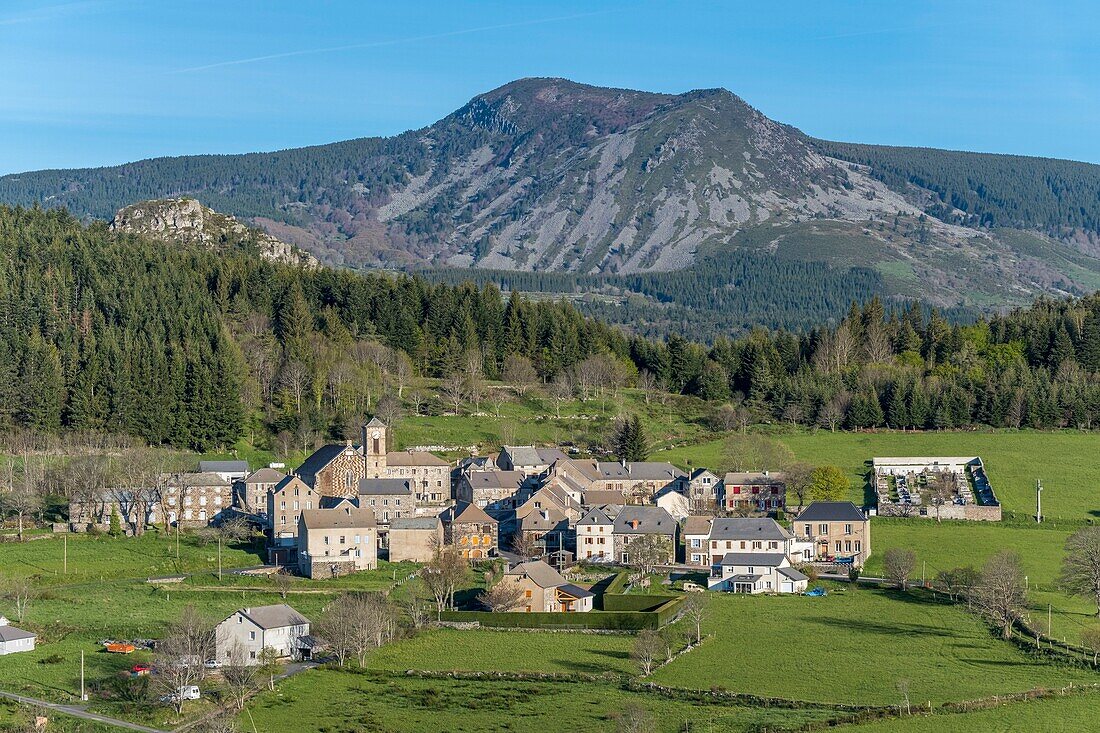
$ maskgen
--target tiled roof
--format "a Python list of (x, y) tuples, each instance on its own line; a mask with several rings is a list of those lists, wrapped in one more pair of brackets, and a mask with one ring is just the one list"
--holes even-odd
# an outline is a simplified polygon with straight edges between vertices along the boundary
[(266, 606), (245, 608), (239, 612), (265, 630), (290, 626), (309, 624), (309, 620), (287, 604), (278, 604)]
[[(614, 534), (662, 534), (673, 535), (679, 526), (673, 517), (663, 508), (651, 506), (625, 506), (619, 513), (614, 522)], [(637, 522), (637, 526), (632, 525)]]
[(784, 541), (791, 538), (791, 533), (771, 518), (720, 518), (714, 520), (711, 528), (710, 539), (715, 540), (763, 540)]
[(854, 503), (845, 501), (837, 502), (813, 502), (795, 518), (795, 522), (806, 521), (810, 522), (819, 521), (830, 522), (828, 521), (861, 522), (867, 519)]
[(351, 505), (330, 509), (309, 509), (301, 511), (301, 519), (305, 527), (309, 529), (337, 529), (344, 528), (348, 529), (371, 528), (376, 526), (376, 519), (373, 511), (368, 507), (356, 507)]

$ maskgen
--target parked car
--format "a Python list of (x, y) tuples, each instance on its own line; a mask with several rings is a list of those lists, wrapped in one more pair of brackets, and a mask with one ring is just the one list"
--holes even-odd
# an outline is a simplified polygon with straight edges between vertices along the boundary
[(222, 668), (222, 663), (214, 659), (210, 659), (205, 662), (203, 666), (209, 670), (214, 670)]
[(190, 685), (190, 686), (180, 686), (178, 693), (166, 695), (160, 698), (160, 702), (166, 702), (173, 703), (182, 700), (197, 700), (201, 698), (201, 693), (198, 686)]
[(152, 670), (151, 666), (147, 664), (135, 664), (131, 670), (131, 676), (137, 677), (138, 676), (143, 676), (151, 674)]

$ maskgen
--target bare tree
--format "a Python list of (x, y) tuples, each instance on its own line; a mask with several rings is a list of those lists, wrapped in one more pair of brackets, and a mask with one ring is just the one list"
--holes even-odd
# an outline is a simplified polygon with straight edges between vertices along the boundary
[(983, 568), (977, 584), (972, 594), (974, 604), (982, 615), (999, 628), (1003, 639), (1011, 639), (1013, 623), (1022, 616), (1027, 603), (1025, 581), (1018, 554), (1008, 550), (1003, 550), (991, 558)]
[(899, 679), (896, 683), (896, 688), (902, 696), (906, 714), (911, 714), (910, 699), (910, 683), (908, 679)]
[(518, 395), (523, 395), (538, 381), (538, 375), (529, 359), (521, 355), (513, 353), (505, 357), (502, 370), (502, 381), (513, 388)]
[(830, 431), (834, 432), (839, 424), (843, 422), (847, 414), (849, 406), (851, 402), (851, 396), (848, 392), (842, 391), (835, 395), (820, 408), (818, 415), (818, 423), (824, 427), (829, 427)]
[(643, 369), (639, 374), (637, 383), (639, 388), (643, 393), (644, 399), (646, 404), (650, 404), (651, 400), (658, 390), (658, 379), (649, 371)]
[(457, 374), (453, 374), (440, 382), (439, 391), (442, 397), (452, 406), (455, 415), (459, 415), (462, 404), (466, 397), (467, 381)]
[(1070, 594), (1090, 598), (1097, 606), (1097, 616), (1100, 617), (1100, 527), (1092, 526), (1079, 529), (1069, 536), (1065, 544), (1065, 553), (1058, 582), (1059, 587)]
[(420, 416), (423, 405), (428, 401), (428, 395), (422, 389), (411, 389), (409, 395), (409, 401), (413, 404), (414, 415)]
[(811, 483), (811, 478), (814, 468), (811, 464), (803, 462), (795, 462), (790, 464), (784, 469), (786, 489), (796, 497), (799, 508), (804, 507)]
[(271, 577), (274, 587), (282, 600), (286, 600), (293, 583), (290, 573), (284, 568), (279, 568)]
[(1080, 634), (1082, 642), (1086, 649), (1093, 653), (1093, 665), (1096, 666), (1100, 657), (1100, 626), (1092, 626), (1082, 630)]
[(294, 402), (296, 414), (301, 414), (302, 403), (305, 393), (310, 386), (311, 376), (309, 368), (302, 361), (293, 360), (284, 364), (280, 372), (279, 385), (284, 389)]
[(896, 584), (898, 588), (903, 590), (907, 587), (908, 579), (916, 565), (916, 557), (914, 551), (893, 547), (886, 550), (883, 558), (884, 576)]
[(387, 425), (392, 426), (400, 419), (402, 412), (401, 403), (399, 398), (392, 394), (387, 393), (379, 398), (375, 409), (375, 415)]
[(952, 483), (943, 475), (929, 476), (927, 481), (926, 492), (929, 497), (931, 503), (935, 509), (937, 523), (942, 523), (942, 507), (954, 498), (955, 493), (955, 489)]
[(23, 622), (27, 610), (35, 594), (35, 588), (31, 581), (23, 577), (16, 577), (5, 582), (4, 586), (5, 596), (12, 601), (15, 607), (17, 620)]
[(503, 578), (479, 594), (477, 598), (479, 602), (493, 612), (507, 612), (519, 607), (524, 599), (524, 590), (518, 583), (510, 582), (507, 578)]
[(179, 620), (170, 626), (167, 636), (158, 642), (155, 656), (158, 674), (153, 677), (154, 682), (162, 692), (170, 697), (176, 709), (177, 715), (181, 715), (185, 701), (182, 694), (183, 688), (197, 683), (204, 675), (204, 662), (212, 656), (214, 648), (214, 635), (211, 626), (204, 621), (193, 606), (188, 605), (183, 611)]
[(235, 640), (229, 650), (229, 660), (221, 667), (221, 673), (224, 681), (231, 694), (237, 710), (243, 710), (248, 696), (256, 689), (259, 671), (256, 665), (250, 664), (246, 651), (239, 640)]
[(453, 606), (453, 599), (458, 585), (466, 575), (468, 568), (467, 562), (453, 546), (444, 546), (436, 549), (432, 559), (420, 572), (420, 576), (425, 586), (435, 600), (437, 609), (437, 616)]
[(489, 389), (489, 399), (494, 408), (494, 414), (497, 418), (501, 418), (501, 408), (510, 401), (508, 392), (504, 388)]
[(651, 573), (656, 565), (671, 562), (673, 549), (671, 540), (666, 536), (654, 534), (643, 534), (630, 541), (626, 546), (628, 553), (630, 564), (637, 566), (645, 573)]
[(525, 535), (521, 529), (518, 529), (511, 535), (510, 542), (513, 553), (524, 559), (528, 559), (539, 556), (538, 545), (530, 535)]
[(427, 625), (430, 620), (430, 605), (424, 585), (420, 578), (414, 578), (404, 585), (405, 593), (401, 600), (401, 606), (413, 627), (419, 629)]
[(687, 594), (681, 606), (681, 612), (683, 616), (691, 625), (694, 630), (694, 636), (696, 645), (702, 641), (702, 626), (706, 618), (706, 609), (707, 600), (704, 593), (700, 592)]
[(471, 350), (467, 355), (465, 372), (463, 376), (465, 393), (468, 399), (473, 402), (475, 412), (480, 411), (480, 404), (485, 395), (485, 384), (483, 363), (484, 358), (480, 351)]
[[(15, 516), (17, 520), (17, 535), (19, 540), (23, 541), (26, 522), (42, 510), (43, 502), (41, 491), (41, 477), (30, 462), (29, 456), (24, 456), (22, 470), (16, 473), (12, 468), (8, 470), (9, 484), (0, 491), (0, 509), (4, 514)], [(12, 467), (13, 463), (9, 458), (8, 465)]]
[(573, 398), (573, 386), (568, 376), (563, 373), (555, 377), (548, 390), (548, 394), (554, 405), (555, 409), (555, 416), (560, 419), (561, 415), (561, 407), (567, 401)]
[(399, 400), (403, 398), (403, 393), (405, 388), (409, 383), (413, 376), (413, 366), (409, 357), (404, 351), (398, 350), (393, 350), (389, 367), (389, 373), (394, 384), (397, 388), (397, 396)]
[(656, 729), (652, 717), (644, 706), (636, 702), (630, 702), (625, 705), (622, 710), (615, 714), (616, 728), (617, 733), (651, 733)]
[(326, 607), (319, 626), (320, 634), (327, 642), (342, 665), (350, 657), (354, 656), (361, 667), (365, 665), (369, 650), (379, 648), (397, 635), (397, 618), (395, 610), (387, 598), (381, 592), (342, 595)]
[(655, 631), (646, 629), (638, 633), (631, 650), (631, 656), (638, 664), (643, 675), (651, 674), (659, 660), (666, 658), (667, 652), (665, 640)]

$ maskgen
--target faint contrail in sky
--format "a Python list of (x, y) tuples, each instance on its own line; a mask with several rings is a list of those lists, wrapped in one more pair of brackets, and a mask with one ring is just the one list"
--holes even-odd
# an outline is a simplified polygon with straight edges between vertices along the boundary
[(535, 25), (602, 15), (612, 12), (608, 10), (538, 19), (464, 29), (425, 35), (354, 44), (300, 50), (218, 62), (175, 70), (168, 73), (185, 73), (292, 57), (348, 50), (382, 47), (464, 35), (488, 31)]
[(97, 0), (87, 0), (78, 2), (71, 2), (42, 7), (11, 15), (0, 17), (0, 26), (3, 26), (42, 21), (63, 17), (72, 13), (100, 8), (108, 4)]

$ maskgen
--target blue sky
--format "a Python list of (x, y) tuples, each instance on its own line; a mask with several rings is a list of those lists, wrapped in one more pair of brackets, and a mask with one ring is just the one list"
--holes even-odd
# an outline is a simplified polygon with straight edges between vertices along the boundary
[(388, 135), (429, 124), (485, 91), (522, 76), (561, 76), (587, 83), (671, 92), (707, 87), (727, 87), (770, 116), (823, 138), (1050, 156), (1100, 162), (1100, 10), (1095, 2), (892, 2), (609, 2), (309, 2), (209, 0), (1, 0), (0, 19), (0, 174), (37, 168), (112, 164), (151, 156), (278, 149), (372, 135)]

